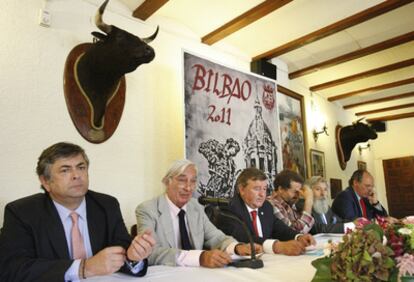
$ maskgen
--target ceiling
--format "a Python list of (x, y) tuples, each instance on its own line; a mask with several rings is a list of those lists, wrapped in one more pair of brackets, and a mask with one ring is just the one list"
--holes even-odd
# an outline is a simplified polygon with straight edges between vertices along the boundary
[(220, 44), (227, 44), (240, 50), (255, 60), (265, 59), (269, 61), (278, 58), (287, 64), (290, 78), (313, 93), (341, 106), (360, 117), (366, 117), (368, 121), (381, 120), (395, 120), (414, 117), (414, 0), (390, 0), (386, 1), (374, 0), (272, 0), (268, 1), (254, 0), (120, 0), (130, 9), (133, 16), (144, 21), (150, 21), (162, 17), (185, 26), (200, 38), (201, 42), (209, 45)]

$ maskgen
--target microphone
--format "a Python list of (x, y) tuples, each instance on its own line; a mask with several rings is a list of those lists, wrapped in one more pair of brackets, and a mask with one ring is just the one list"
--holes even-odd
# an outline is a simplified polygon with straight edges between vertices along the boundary
[(232, 213), (228, 208), (228, 204), (223, 210), (219, 208), (218, 209), (219, 214), (232, 220), (233, 221), (235, 221), (241, 225), (249, 240), (250, 245), (251, 249), (251, 258), (249, 259), (244, 259), (232, 262), (232, 263), (228, 264), (237, 268), (245, 267), (255, 269), (262, 268), (264, 265), (262, 260), (256, 258), (256, 252), (254, 246), (254, 240), (245, 223), (236, 216), (232, 214)]
[(221, 207), (225, 207), (229, 205), (229, 200), (225, 198), (213, 198), (201, 196), (201, 197), (198, 198), (198, 202), (202, 205), (211, 205)]

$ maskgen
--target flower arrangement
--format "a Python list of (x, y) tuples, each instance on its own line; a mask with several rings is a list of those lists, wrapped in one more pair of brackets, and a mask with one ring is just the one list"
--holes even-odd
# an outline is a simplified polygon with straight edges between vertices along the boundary
[(325, 257), (314, 260), (312, 264), (317, 270), (312, 281), (316, 282), (335, 281), (414, 281), (414, 217), (409, 217), (391, 223), (382, 218), (378, 218), (374, 223), (365, 219), (358, 219), (355, 223), (356, 227), (353, 231), (348, 230), (339, 244), (330, 243)]

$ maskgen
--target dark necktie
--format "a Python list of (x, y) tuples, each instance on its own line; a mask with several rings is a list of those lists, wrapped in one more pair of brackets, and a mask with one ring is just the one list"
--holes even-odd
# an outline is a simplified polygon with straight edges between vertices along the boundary
[(251, 211), (252, 221), (254, 231), (256, 236), (259, 237), (259, 235), (257, 225), (257, 211)]
[(184, 210), (180, 210), (179, 214), (178, 212), (179, 220), (179, 226), (181, 241), (181, 246), (183, 250), (189, 250), (193, 249), (190, 242), (186, 226), (185, 221), (185, 212)]
[(360, 203), (362, 211), (363, 217), (366, 218), (367, 218), (366, 206), (364, 201), (363, 198), (360, 198)]

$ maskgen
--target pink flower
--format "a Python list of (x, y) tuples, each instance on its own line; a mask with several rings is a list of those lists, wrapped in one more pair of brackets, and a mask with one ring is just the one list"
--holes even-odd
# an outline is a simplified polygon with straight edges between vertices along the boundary
[(367, 219), (363, 217), (359, 217), (361, 218), (358, 218), (354, 221), (356, 229), (361, 229), (366, 225), (370, 224), (372, 222)]
[(407, 217), (403, 219), (403, 222), (406, 224), (414, 224), (414, 216), (407, 216)]
[(412, 276), (414, 273), (414, 256), (406, 253), (404, 255), (396, 258), (397, 266), (399, 270), (399, 276)]

